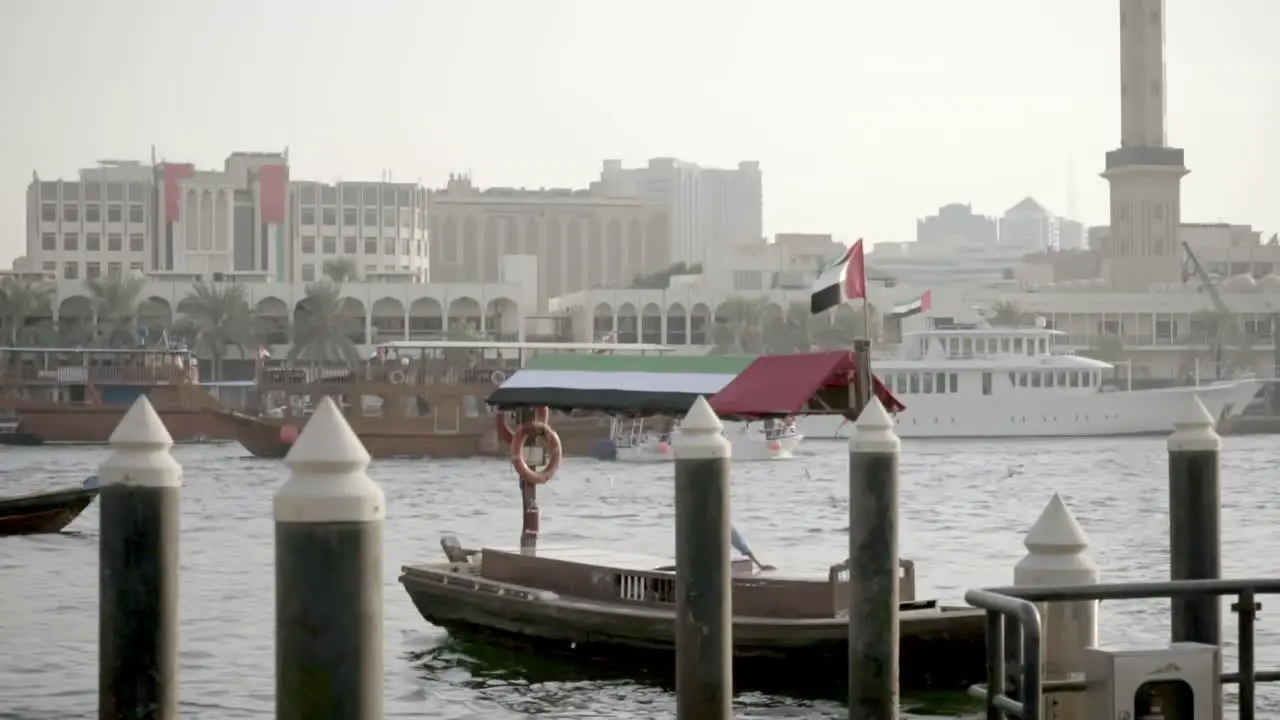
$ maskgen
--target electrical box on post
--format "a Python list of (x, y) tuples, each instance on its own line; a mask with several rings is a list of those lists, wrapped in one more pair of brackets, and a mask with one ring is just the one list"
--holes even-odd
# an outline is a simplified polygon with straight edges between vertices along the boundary
[(1221, 716), (1221, 697), (1219, 649), (1215, 646), (1197, 643), (1175, 643), (1164, 649), (1142, 650), (1113, 650), (1090, 648), (1085, 650), (1085, 670), (1088, 717), (1094, 720), (1140, 720), (1145, 717), (1163, 717), (1167, 705), (1174, 703), (1184, 708), (1192, 708), (1194, 720), (1219, 720)]

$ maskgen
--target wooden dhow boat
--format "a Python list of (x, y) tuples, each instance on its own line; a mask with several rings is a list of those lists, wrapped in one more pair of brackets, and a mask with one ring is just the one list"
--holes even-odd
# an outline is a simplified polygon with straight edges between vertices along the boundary
[[(233, 437), (254, 456), (283, 459), (302, 430), (312, 410), (323, 396), (333, 397), (372, 458), (414, 457), (459, 458), (481, 455), (507, 456), (509, 437), (501, 437), (506, 423), (486, 406), (486, 398), (513, 373), (535, 357), (564, 354), (619, 353), (633, 354), (670, 352), (668, 346), (645, 344), (452, 341), (399, 341), (378, 345), (373, 357), (357, 366), (330, 366), (262, 360), (255, 371), (260, 407), (266, 410), (255, 414), (214, 407), (205, 412), (220, 422), (224, 433)], [(607, 427), (607, 418), (558, 415), (553, 420), (561, 431), (564, 452), (586, 455)]]
[[(608, 665), (670, 675), (674, 666), (676, 593), (675, 566), (662, 559), (573, 548), (541, 548), (537, 546), (540, 518), (535, 486), (550, 479), (553, 458), (531, 459), (519, 439), (547, 436), (523, 432), (545, 424), (532, 419), (513, 442), (513, 460), (520, 471), (523, 519), (519, 550), (465, 549), (453, 538), (443, 538), (444, 561), (402, 567), (400, 581), (424, 619), (461, 638), (563, 656), (596, 666)], [(809, 579), (780, 575), (754, 562), (749, 550), (738, 549), (749, 558), (734, 561), (732, 582), (734, 686), (837, 694), (847, 689), (848, 624), (850, 615), (847, 562), (831, 566), (825, 578)], [(852, 352), (836, 351), (756, 358), (711, 399), (729, 419), (753, 419), (836, 412), (856, 417), (873, 391), (886, 407), (898, 412), (904, 408)], [(961, 689), (985, 674), (984, 616), (981, 611), (916, 598), (914, 563), (903, 561), (900, 576), (900, 680), (904, 690)], [(647, 404), (586, 388), (577, 396), (565, 394), (552, 407), (620, 411), (627, 409), (662, 410), (672, 398)], [(505, 385), (490, 402), (526, 412), (548, 398), (516, 385)], [(541, 461), (548, 467), (528, 471)]]
[(105, 443), (137, 397), (146, 394), (176, 443), (231, 438), (227, 435), (219, 435), (220, 424), (211, 421), (205, 409), (217, 410), (218, 404), (200, 384), (197, 364), (188, 349), (144, 349), (0, 347), (0, 411), (17, 416), (17, 425), (0, 435), (0, 444), (37, 445), (56, 443)]
[(53, 533), (60, 532), (76, 519), (98, 494), (97, 478), (89, 478), (82, 487), (38, 492), (14, 497), (0, 498), (0, 536)]

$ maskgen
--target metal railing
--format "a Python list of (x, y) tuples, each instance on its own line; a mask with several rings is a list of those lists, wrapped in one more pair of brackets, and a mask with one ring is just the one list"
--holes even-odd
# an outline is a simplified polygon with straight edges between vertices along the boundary
[[(969, 590), (964, 600), (972, 606), (987, 611), (987, 684), (971, 688), (971, 693), (985, 700), (987, 720), (1011, 717), (1021, 720), (1042, 720), (1043, 696), (1047, 694), (1085, 691), (1086, 683), (1082, 680), (1043, 680), (1041, 664), (1041, 622), (1036, 603), (1049, 602), (1162, 599), (1198, 596), (1237, 596), (1231, 608), (1238, 616), (1237, 672), (1221, 674), (1222, 684), (1239, 684), (1238, 706), (1240, 720), (1254, 720), (1256, 683), (1280, 681), (1280, 671), (1256, 671), (1254, 635), (1256, 614), (1262, 607), (1255, 598), (1260, 595), (1280, 595), (1280, 579), (1239, 579), (1235, 580), (1192, 580), (1064, 586), (1010, 587)], [(1016, 679), (1014, 698), (1007, 694), (1004, 683), (1011, 670)], [(1021, 640), (1019, 648), (1005, 647), (1010, 633)]]

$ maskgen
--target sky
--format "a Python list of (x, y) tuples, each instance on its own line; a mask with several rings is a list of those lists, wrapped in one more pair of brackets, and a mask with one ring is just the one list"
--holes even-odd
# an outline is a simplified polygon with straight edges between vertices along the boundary
[[(672, 156), (716, 167), (757, 159), (763, 168), (765, 232), (829, 232), (842, 240), (912, 240), (916, 219), (951, 201), (972, 203), (976, 211), (996, 216), (1026, 196), (1093, 225), (1107, 222), (1107, 185), (1099, 176), (1106, 152), (1119, 144), (1118, 0), (696, 0), (366, 0), (219, 0), (215, 2), (51, 0), (3, 0), (0, 13), (0, 260), (6, 265), (25, 247), (25, 190), (35, 170), (44, 178), (69, 177), (100, 159), (148, 159), (153, 145), (161, 158), (217, 169), (231, 151), (290, 151), (292, 177), (327, 181), (393, 179), (442, 186), (450, 172), (469, 172), (480, 186), (581, 187), (598, 177), (605, 157), (638, 166), (651, 157)], [(1250, 223), (1267, 234), (1280, 231), (1280, 187), (1264, 158), (1280, 159), (1279, 3), (1272, 0), (1167, 0), (1168, 144), (1184, 148), (1191, 173), (1183, 182), (1183, 221)]]

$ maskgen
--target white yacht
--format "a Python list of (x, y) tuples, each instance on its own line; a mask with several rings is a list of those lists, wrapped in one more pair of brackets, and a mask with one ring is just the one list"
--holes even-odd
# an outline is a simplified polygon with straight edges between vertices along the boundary
[[(790, 459), (805, 436), (798, 431), (795, 420), (759, 423), (725, 422), (723, 434), (731, 442), (733, 458), (736, 462), (745, 461)], [(652, 430), (644, 419), (615, 419), (611, 423), (611, 438), (616, 449), (616, 461), (637, 463), (664, 462), (674, 460), (671, 444), (671, 434)], [(672, 430), (679, 433), (678, 422)]]
[[(896, 419), (898, 436), (909, 438), (1067, 437), (1166, 434), (1173, 430), (1172, 420), (1185, 409), (1188, 394), (1198, 395), (1207, 409), (1220, 421), (1240, 415), (1263, 383), (1255, 379), (1236, 380), (1196, 386), (1141, 390), (1103, 386), (1113, 364), (1055, 350), (1055, 339), (1066, 333), (1042, 328), (982, 328), (933, 330), (906, 334), (897, 358), (872, 360), (873, 371), (907, 406)], [(800, 424), (806, 438), (815, 440), (847, 438), (853, 427), (839, 416), (808, 416)]]

